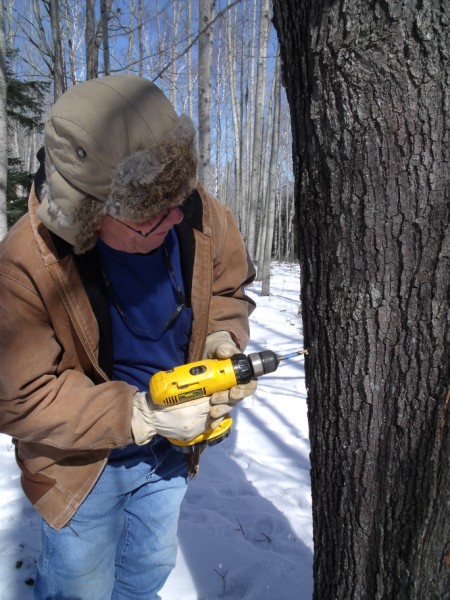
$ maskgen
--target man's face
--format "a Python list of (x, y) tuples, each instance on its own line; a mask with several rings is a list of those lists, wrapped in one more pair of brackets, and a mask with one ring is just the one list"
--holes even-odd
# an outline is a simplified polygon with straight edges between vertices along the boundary
[(137, 222), (125, 219), (112, 217), (108, 215), (103, 218), (100, 225), (99, 234), (100, 239), (111, 248), (129, 253), (146, 254), (161, 246), (167, 234), (173, 226), (179, 224), (183, 219), (183, 214), (179, 208), (175, 207), (144, 222)]

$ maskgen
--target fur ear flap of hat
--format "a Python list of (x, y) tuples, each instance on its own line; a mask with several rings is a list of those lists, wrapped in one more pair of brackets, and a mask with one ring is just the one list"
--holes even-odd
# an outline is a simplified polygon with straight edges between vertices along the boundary
[(150, 219), (172, 207), (180, 205), (195, 187), (196, 181), (197, 158), (195, 150), (195, 131), (193, 123), (189, 117), (182, 115), (174, 128), (165, 135), (155, 147), (139, 151), (125, 158), (118, 166), (112, 178), (110, 198), (106, 204), (105, 209), (108, 214), (137, 221)]
[(190, 118), (185, 115), (178, 117), (169, 101), (158, 87), (146, 79), (128, 75), (114, 75), (78, 84), (63, 94), (53, 107), (44, 132), (46, 184), (43, 188), (41, 204), (37, 210), (38, 216), (49, 229), (71, 244), (76, 254), (83, 254), (95, 245), (102, 218), (107, 214), (137, 221), (145, 221), (182, 202), (196, 186), (197, 158), (195, 143), (195, 128)]
[(84, 193), (73, 186), (63, 178), (51, 163), (50, 157), (46, 156), (46, 168), (47, 178), (41, 189), (40, 205), (37, 209), (37, 215), (47, 228), (72, 245), (76, 254), (80, 254), (87, 251), (95, 245), (97, 237), (97, 232), (101, 221), (105, 213), (104, 204), (95, 198)]

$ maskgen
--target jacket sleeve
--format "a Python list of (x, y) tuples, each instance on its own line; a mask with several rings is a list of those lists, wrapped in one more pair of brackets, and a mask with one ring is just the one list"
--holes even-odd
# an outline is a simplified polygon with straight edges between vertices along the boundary
[(211, 209), (212, 213), (213, 280), (208, 334), (221, 330), (226, 330), (231, 334), (241, 351), (244, 351), (249, 339), (249, 317), (255, 307), (255, 303), (245, 292), (245, 287), (251, 284), (254, 280), (256, 273), (247, 251), (236, 222), (231, 212), (216, 200), (212, 199)]
[[(85, 373), (79, 358), (82, 351), (76, 344), (70, 322), (62, 308), (57, 308), (56, 313), (50, 316), (39, 290), (31, 277), (12, 264), (2, 262), (0, 277), (0, 430), (22, 441), (33, 442), (64, 449), (86, 449), (113, 448), (131, 443), (131, 407), (134, 388), (122, 382), (94, 383), (94, 373), (90, 376)], [(55, 306), (60, 304), (54, 288)]]

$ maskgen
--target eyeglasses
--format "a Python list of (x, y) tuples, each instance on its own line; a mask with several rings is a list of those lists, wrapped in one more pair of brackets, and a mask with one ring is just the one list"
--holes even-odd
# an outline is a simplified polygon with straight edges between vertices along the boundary
[(177, 280), (171, 259), (164, 243), (162, 246), (165, 260), (169, 273), (175, 287), (177, 295), (177, 305), (175, 309), (170, 315), (162, 327), (158, 331), (153, 330), (143, 329), (133, 324), (125, 314), (118, 302), (106, 273), (102, 267), (102, 273), (106, 288), (111, 299), (114, 305), (125, 324), (136, 333), (150, 335), (157, 339), (163, 334), (178, 317), (185, 306), (185, 297), (180, 285)]
[(112, 219), (126, 227), (142, 237), (142, 238), (146, 238), (150, 235), (157, 229), (160, 227), (160, 226), (176, 207), (172, 207), (166, 211), (162, 216), (155, 226), (150, 229), (147, 233), (143, 233), (137, 229), (110, 215)]

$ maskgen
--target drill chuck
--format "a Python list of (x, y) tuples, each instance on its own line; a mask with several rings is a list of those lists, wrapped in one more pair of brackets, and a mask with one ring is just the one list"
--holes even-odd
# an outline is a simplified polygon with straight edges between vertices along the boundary
[(277, 355), (273, 351), (269, 350), (266, 350), (261, 352), (249, 354), (248, 358), (251, 363), (254, 375), (255, 379), (256, 378), (265, 374), (275, 372), (277, 369), (280, 361)]
[(237, 384), (244, 384), (249, 382), (253, 379), (265, 374), (274, 372), (278, 367), (280, 361), (278, 356), (273, 351), (268, 350), (260, 352), (252, 353), (247, 356), (243, 354), (237, 354), (230, 358), (233, 366)]

